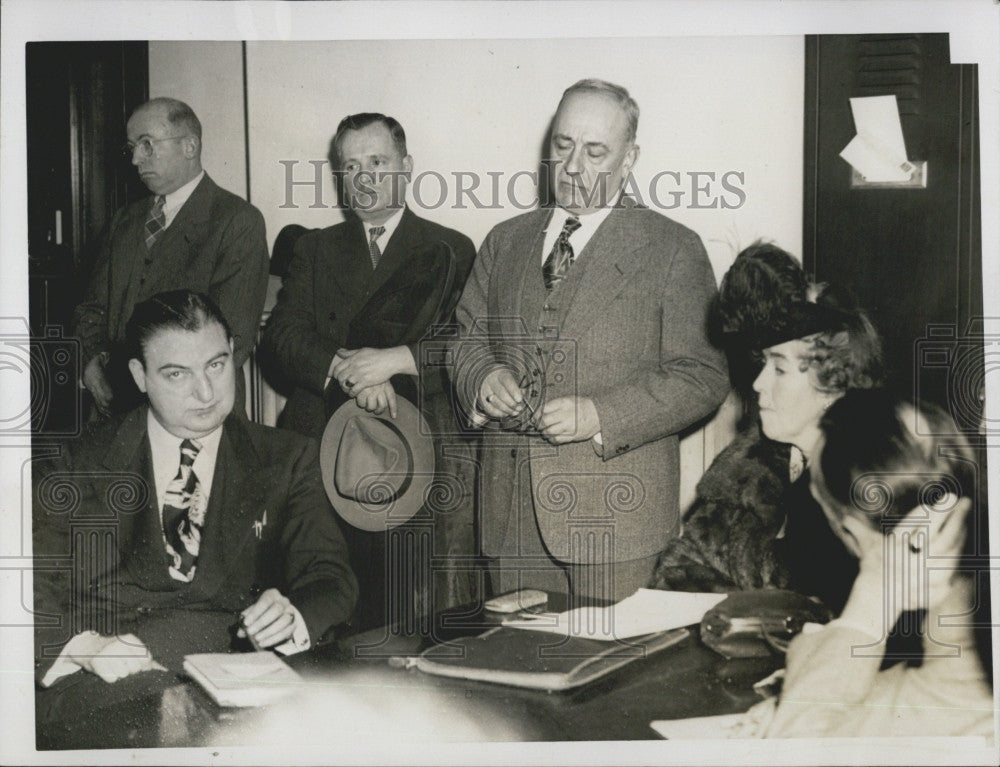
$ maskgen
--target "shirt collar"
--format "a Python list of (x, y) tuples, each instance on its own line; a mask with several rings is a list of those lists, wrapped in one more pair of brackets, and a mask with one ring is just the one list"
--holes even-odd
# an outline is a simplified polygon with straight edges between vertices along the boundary
[[(380, 246), (380, 250), (384, 253), (385, 245), (390, 239), (400, 223), (406, 206), (399, 208), (387, 221), (379, 225), (384, 227), (385, 231), (376, 240)], [(365, 241), (368, 242), (370, 238), (369, 230), (373, 225), (365, 221), (361, 221), (363, 228)]]
[[(163, 427), (156, 418), (151, 409), (147, 409), (147, 432), (150, 445), (154, 477), (159, 504), (161, 508), (163, 496), (170, 481), (176, 476), (180, 460), (180, 445), (183, 439), (172, 434)], [(223, 429), (222, 424), (214, 431), (196, 441), (202, 446), (193, 464), (193, 469), (198, 478), (202, 491), (206, 497), (210, 496), (216, 459)]]
[(583, 215), (572, 213), (558, 206), (553, 209), (552, 214), (547, 225), (546, 232), (543, 242), (542, 258), (543, 264), (551, 250), (566, 220), (571, 217), (576, 217), (581, 225), (570, 235), (569, 239), (577, 259), (596, 231), (618, 205), (621, 198), (620, 191), (613, 202), (591, 213)]
[(206, 173), (202, 170), (191, 180), (176, 190), (164, 196), (164, 213), (167, 227), (179, 210), (189, 198)]
[(580, 214), (572, 213), (556, 205), (550, 224), (557, 224), (560, 229), (569, 217), (574, 216), (578, 218), (581, 224), (581, 229), (587, 229), (591, 232), (595, 231), (600, 225), (620, 203), (623, 193), (620, 189), (611, 202), (593, 212), (586, 214)]

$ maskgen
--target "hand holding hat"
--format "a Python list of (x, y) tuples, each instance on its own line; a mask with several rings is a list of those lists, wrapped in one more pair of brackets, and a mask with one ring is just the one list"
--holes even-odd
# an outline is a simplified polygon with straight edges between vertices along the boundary
[(353, 400), (346, 402), (330, 418), (321, 442), (320, 463), (325, 490), (334, 508), (343, 519), (359, 529), (370, 531), (383, 531), (407, 522), (423, 505), (425, 494), (434, 477), (434, 449), (429, 430), (419, 411), (407, 400), (399, 398), (397, 418), (391, 418), (368, 413)]

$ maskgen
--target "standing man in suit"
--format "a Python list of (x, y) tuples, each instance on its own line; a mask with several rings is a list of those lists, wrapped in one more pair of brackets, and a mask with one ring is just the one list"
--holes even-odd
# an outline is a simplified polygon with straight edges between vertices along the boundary
[[(357, 595), (356, 581), (348, 565), (346, 548), (321, 482), (316, 442), (287, 432), (254, 424), (233, 414), (235, 388), (234, 339), (221, 312), (205, 294), (182, 290), (161, 293), (137, 305), (125, 331), (130, 371), (138, 388), (148, 397), (148, 405), (104, 422), (66, 449), (53, 466), (35, 472), (34, 522), (36, 566), (36, 613), (51, 619), (37, 630), (38, 719), (57, 719), (66, 706), (96, 706), (144, 684), (141, 678), (128, 685), (106, 684), (141, 672), (178, 673), (186, 653), (272, 648), (287, 654), (308, 649), (349, 616)], [(69, 489), (73, 498), (72, 509), (60, 503)], [(151, 686), (165, 680), (147, 676)]]
[(639, 109), (625, 88), (599, 80), (582, 80), (565, 91), (551, 127), (551, 164), (557, 208), (526, 213), (495, 226), (482, 246), (457, 309), (461, 332), (453, 347), (453, 374), (458, 395), (472, 422), (487, 426), (482, 451), (481, 527), (483, 551), (490, 559), (494, 591), (503, 592), (527, 586), (616, 600), (646, 584), (660, 547), (679, 530), (679, 432), (716, 410), (729, 388), (724, 357), (707, 341), (706, 312), (717, 286), (704, 248), (696, 233), (622, 195), (622, 188), (640, 153), (635, 141)]
[[(404, 203), (412, 165), (403, 128), (394, 118), (376, 113), (360, 113), (342, 119), (331, 144), (331, 163), (338, 177), (341, 197), (350, 208), (343, 223), (303, 235), (296, 243), (289, 270), (262, 339), (262, 354), (294, 386), (278, 424), (319, 439), (332, 412), (350, 397), (370, 412), (396, 414), (396, 396), (405, 396), (418, 406), (434, 435), (456, 434), (455, 420), (448, 393), (447, 371), (441, 366), (428, 366), (420, 359), (419, 342), (433, 325), (450, 320), (476, 253), (471, 240), (460, 233), (416, 216)], [(385, 624), (385, 535), (344, 527), (362, 590), (355, 629)], [(472, 499), (457, 512), (433, 518), (435, 554), (472, 554)], [(472, 446), (458, 437), (449, 440), (447, 455), (440, 439), (434, 441), (439, 476), (471, 471)], [(449, 602), (472, 597), (469, 585), (455, 585), (460, 580), (470, 581), (470, 575), (457, 570), (435, 588), (450, 593)]]
[[(80, 337), (83, 349), (83, 386), (89, 391), (100, 413), (123, 412), (142, 401), (133, 383), (121, 347), (125, 326), (135, 305), (162, 291), (183, 288), (205, 292), (218, 304), (234, 330), (234, 363), (238, 372), (255, 343), (266, 294), (269, 262), (262, 214), (243, 199), (217, 186), (201, 168), (201, 123), (188, 105), (173, 98), (155, 98), (137, 108), (128, 120), (126, 154), (153, 195), (117, 211), (105, 232), (85, 297), (74, 313), (74, 335)], [(237, 411), (243, 408), (244, 386), (242, 376), (237, 376)]]

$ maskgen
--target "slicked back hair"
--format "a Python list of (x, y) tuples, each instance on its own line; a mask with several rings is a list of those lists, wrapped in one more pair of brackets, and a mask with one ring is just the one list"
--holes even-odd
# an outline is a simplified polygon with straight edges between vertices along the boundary
[(126, 326), (125, 345), (129, 359), (139, 359), (145, 367), (144, 350), (150, 339), (162, 330), (173, 329), (195, 332), (212, 323), (216, 323), (222, 327), (228, 339), (232, 338), (230, 327), (220, 309), (210, 297), (202, 293), (186, 289), (160, 292), (143, 302), (137, 304)]

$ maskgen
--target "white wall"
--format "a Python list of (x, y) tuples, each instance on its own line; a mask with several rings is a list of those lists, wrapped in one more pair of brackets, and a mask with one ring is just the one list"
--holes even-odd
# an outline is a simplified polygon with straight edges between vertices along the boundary
[[(642, 149), (636, 175), (640, 191), (647, 197), (650, 181), (661, 170), (681, 173), (682, 186), (663, 176), (656, 190), (665, 206), (679, 198), (681, 207), (663, 212), (700, 232), (719, 277), (741, 247), (763, 235), (796, 253), (800, 253), (802, 208), (803, 37), (761, 37), (621, 39), (248, 42), (247, 67), (252, 199), (265, 215), (271, 242), (281, 227), (291, 222), (319, 228), (342, 220), (339, 209), (309, 207), (318, 201), (332, 207), (336, 200), (328, 172), (319, 196), (312, 187), (296, 186), (287, 199), (285, 160), (297, 161), (293, 178), (307, 182), (315, 176), (309, 160), (323, 160), (339, 119), (356, 111), (380, 111), (398, 118), (406, 130), (416, 173), (435, 170), (449, 180), (450, 193), (444, 206), (423, 210), (423, 215), (467, 233), (478, 245), (494, 224), (519, 212), (508, 200), (507, 184), (516, 172), (537, 169), (548, 124), (564, 87), (583, 77), (600, 77), (627, 86), (641, 107), (638, 141)], [(480, 199), (490, 203), (487, 172), (502, 173), (500, 206), (493, 209), (456, 208), (455, 172), (472, 172), (484, 178)], [(740, 204), (740, 197), (720, 187), (721, 176), (730, 171), (743, 173), (743, 183), (730, 176), (731, 184), (743, 188), (746, 202), (733, 210), (693, 208), (721, 196), (730, 204)], [(435, 203), (441, 187), (433, 177), (424, 177), (410, 200), (416, 210)], [(689, 172), (716, 173), (708, 194), (693, 195)], [(524, 177), (515, 187), (515, 198), (526, 205), (532, 197), (532, 184)], [(296, 208), (281, 208), (290, 199)]]
[[(420, 214), (468, 234), (478, 246), (492, 226), (530, 206), (536, 190), (526, 172), (538, 171), (548, 126), (563, 89), (582, 77), (600, 77), (628, 87), (641, 109), (636, 187), (642, 200), (700, 233), (719, 279), (740, 249), (763, 236), (799, 255), (802, 233), (804, 43), (802, 36), (762, 37), (620, 39), (248, 42), (246, 86), (250, 144), (244, 144), (241, 43), (229, 42), (150, 42), (150, 95), (173, 95), (189, 102), (204, 123), (204, 166), (224, 187), (246, 194), (245, 151), (249, 151), (249, 198), (264, 214), (270, 244), (286, 223), (322, 228), (341, 221), (329, 169), (323, 164), (318, 190), (312, 161), (324, 162), (337, 124), (346, 114), (377, 110), (396, 117), (405, 127), (416, 170), (408, 201)], [(730, 402), (708, 427), (682, 441), (681, 503), (690, 502), (702, 470), (731, 437), (735, 412)], [(483, 180), (475, 195), (486, 207), (477, 210), (470, 196), (458, 193), (457, 173), (472, 174)], [(499, 178), (499, 193), (494, 196), (489, 173)], [(308, 183), (287, 187), (290, 161), (292, 180)]]
[(219, 185), (243, 197), (248, 194), (246, 168), (242, 58), (241, 42), (176, 42), (150, 41), (149, 46), (149, 79), (150, 97), (170, 96), (187, 102), (198, 116), (203, 128), (203, 167)]

